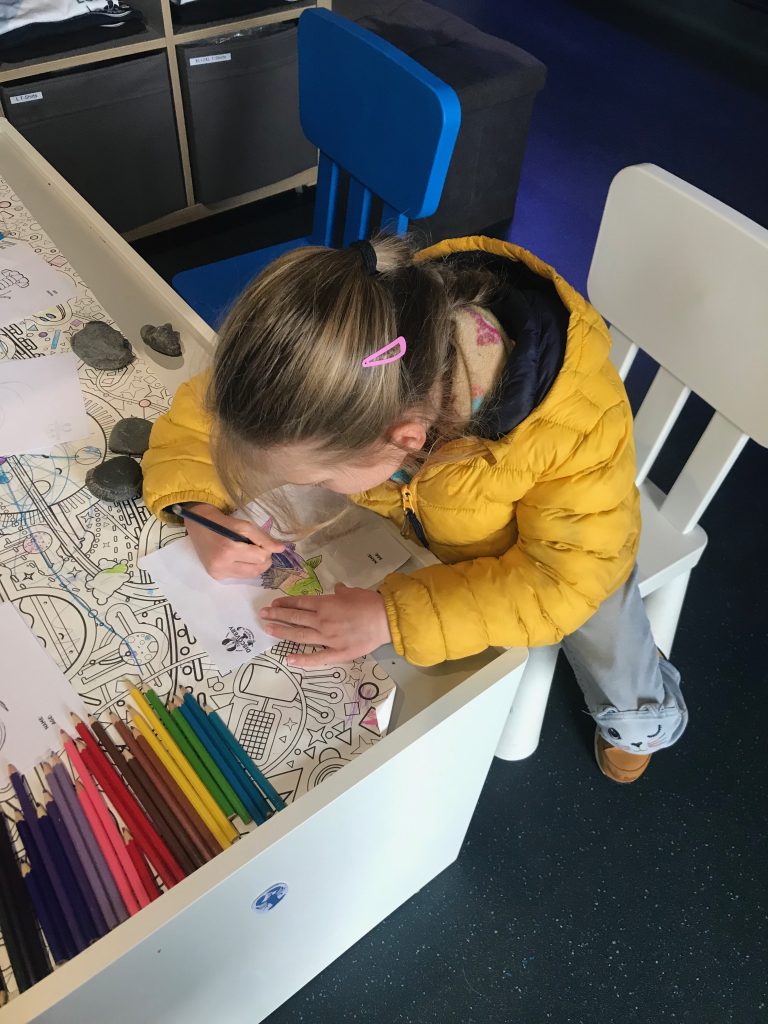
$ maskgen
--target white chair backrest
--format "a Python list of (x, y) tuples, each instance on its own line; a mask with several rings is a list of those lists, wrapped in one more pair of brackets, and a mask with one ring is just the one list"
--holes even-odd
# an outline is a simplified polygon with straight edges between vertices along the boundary
[(749, 437), (768, 447), (768, 231), (696, 188), (656, 166), (645, 164), (622, 169), (611, 182), (587, 283), (590, 300), (611, 325), (614, 342), (614, 359), (624, 377), (639, 347), (661, 366), (635, 419), (639, 483), (643, 481), (692, 391), (717, 410), (663, 504), (663, 514), (684, 533), (695, 525)]

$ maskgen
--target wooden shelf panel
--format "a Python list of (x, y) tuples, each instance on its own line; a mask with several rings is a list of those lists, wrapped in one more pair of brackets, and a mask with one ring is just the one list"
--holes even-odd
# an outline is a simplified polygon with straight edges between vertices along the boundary
[(0, 83), (20, 81), (63, 70), (73, 70), (83, 65), (100, 62), (137, 54), (162, 50), (167, 46), (164, 34), (150, 24), (143, 31), (111, 41), (107, 40), (87, 46), (64, 50), (50, 57), (16, 62), (8, 61), (0, 64)]
[(201, 24), (184, 26), (174, 25), (173, 36), (175, 43), (195, 42), (207, 39), (213, 35), (226, 34), (285, 21), (296, 20), (304, 9), (316, 6), (315, 0), (297, 0), (297, 2), (282, 5), (278, 7), (235, 18), (208, 21)]

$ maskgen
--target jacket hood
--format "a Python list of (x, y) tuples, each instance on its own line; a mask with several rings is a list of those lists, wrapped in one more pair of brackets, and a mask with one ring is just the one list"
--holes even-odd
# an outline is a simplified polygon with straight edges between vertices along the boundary
[(422, 251), (418, 259), (443, 259), (455, 269), (486, 269), (497, 281), (490, 297), (484, 304), (496, 317), (514, 344), (497, 386), (470, 427), (474, 436), (496, 441), (509, 433), (532, 413), (552, 391), (564, 366), (580, 374), (590, 374), (599, 368), (608, 357), (609, 345), (594, 344), (594, 332), (589, 346), (585, 345), (585, 326), (600, 315), (551, 267), (520, 247), (494, 239), (477, 236), (445, 241)]

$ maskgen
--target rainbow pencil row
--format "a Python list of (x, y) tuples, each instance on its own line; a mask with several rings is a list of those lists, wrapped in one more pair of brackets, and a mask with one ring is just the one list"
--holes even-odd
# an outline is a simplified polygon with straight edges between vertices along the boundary
[[(51, 972), (51, 962), (63, 963), (158, 897), (162, 887), (170, 888), (240, 838), (231, 818), (258, 825), (286, 805), (215, 711), (207, 714), (190, 694), (166, 707), (153, 691), (130, 688), (135, 708), (129, 708), (129, 723), (113, 715), (110, 720), (121, 740), (120, 746), (99, 722), (74, 719), (77, 739), (62, 732), (63, 745), (71, 766), (71, 774), (57, 755), (42, 764), (46, 785), (41, 805), (35, 801), (23, 775), (9, 765), (10, 779), (21, 810), (14, 820), (26, 856), (17, 859), (7, 818), (0, 814), (0, 929), (20, 992)], [(0, 971), (0, 1006), (8, 998)]]

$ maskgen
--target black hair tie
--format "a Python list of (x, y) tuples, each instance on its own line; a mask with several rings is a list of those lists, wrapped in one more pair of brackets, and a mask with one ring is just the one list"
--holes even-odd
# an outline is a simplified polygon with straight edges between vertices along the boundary
[(376, 252), (372, 244), (369, 241), (363, 240), (352, 242), (349, 246), (350, 249), (356, 249), (360, 254), (365, 270), (368, 275), (373, 276), (378, 273)]

